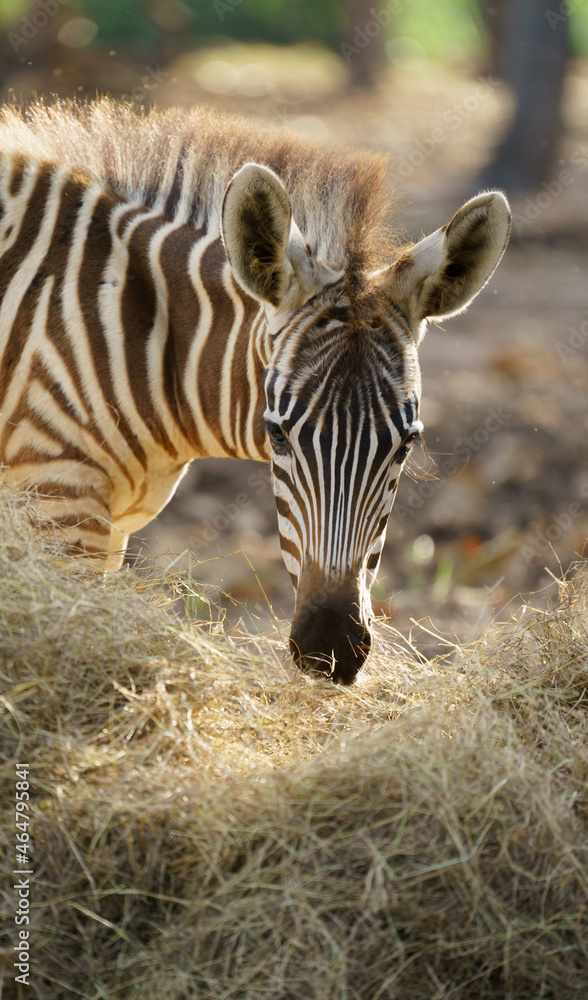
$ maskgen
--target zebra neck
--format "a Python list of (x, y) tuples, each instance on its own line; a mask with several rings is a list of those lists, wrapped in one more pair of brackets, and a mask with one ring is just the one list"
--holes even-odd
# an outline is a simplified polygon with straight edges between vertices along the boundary
[(182, 225), (171, 228), (161, 243), (158, 274), (154, 275), (157, 298), (165, 297), (168, 311), (168, 342), (164, 353), (171, 404), (191, 450), (191, 457), (213, 456), (247, 458), (266, 461), (270, 458), (263, 423), (265, 404), (263, 373), (266, 365), (267, 337), (264, 308), (235, 286), (218, 232), (214, 229), (205, 231)]

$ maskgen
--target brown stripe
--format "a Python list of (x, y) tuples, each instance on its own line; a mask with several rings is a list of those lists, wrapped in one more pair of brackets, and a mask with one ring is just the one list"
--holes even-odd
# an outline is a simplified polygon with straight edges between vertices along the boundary
[(221, 273), (226, 260), (225, 252), (219, 239), (206, 248), (201, 261), (200, 269), (202, 281), (209, 294), (214, 318), (205, 344), (200, 357), (196, 388), (202, 409), (215, 437), (221, 442), (230, 456), (236, 457), (237, 451), (224, 440), (221, 430), (220, 417), (220, 389), (223, 365), (227, 348), (227, 344), (235, 316), (233, 302), (221, 284)]
[[(57, 434), (54, 428), (44, 423), (40, 426), (37, 415), (33, 413), (24, 405), (16, 408), (14, 418), (2, 437), (1, 452), (5, 453), (10, 443), (13, 433), (20, 423), (27, 417), (34, 428), (38, 428), (42, 435), (42, 440), (38, 446), (33, 430), (31, 434), (31, 440), (22, 446), (19, 451), (12, 456), (10, 464), (14, 469), (19, 465), (56, 460), (71, 457), (65, 448), (63, 438)], [(61, 453), (48, 452), (43, 450), (47, 437), (62, 450)]]
[[(72, 499), (76, 500), (87, 496), (91, 493), (92, 498), (104, 505), (105, 510), (108, 510), (108, 505), (95, 486), (89, 487), (82, 482), (78, 485), (64, 484), (63, 482), (46, 479), (41, 482), (37, 482), (33, 485), (35, 490), (41, 497), (67, 500)], [(57, 458), (56, 461), (61, 461), (61, 458)], [(85, 465), (91, 465), (88, 461)], [(47, 460), (51, 461), (51, 457)], [(97, 468), (93, 464), (92, 467)]]
[[(74, 444), (56, 427), (51, 424), (41, 423), (37, 412), (29, 407), (27, 399), (27, 389), (33, 381), (39, 382), (52, 397), (62, 411), (79, 425), (78, 417), (72, 409), (62, 388), (45, 369), (44, 360), (35, 354), (31, 368), (30, 376), (23, 387), (22, 396), (14, 415), (13, 422), (17, 423), (27, 417), (33, 425), (39, 425), (44, 434), (51, 436), (62, 445), (62, 458), (82, 463), (86, 467), (98, 469), (108, 476), (102, 464), (89, 455), (86, 448), (81, 449)], [(108, 454), (133, 485), (128, 473), (118, 456), (110, 448), (96, 425), (92, 424), (83, 426), (94, 438), (99, 446)], [(51, 459), (58, 456), (44, 456)]]
[(119, 216), (114, 229), (115, 235), (120, 241), (124, 240), (124, 233), (137, 217), (145, 213), (147, 210), (144, 206), (140, 205), (129, 209)]
[(125, 352), (131, 390), (137, 410), (155, 442), (163, 447), (172, 458), (177, 458), (178, 452), (170, 440), (160, 419), (149, 389), (149, 369), (147, 353), (150, 335), (156, 316), (157, 303), (154, 280), (149, 261), (149, 252), (151, 241), (161, 227), (163, 219), (159, 217), (146, 219), (136, 225), (129, 242), (129, 260), (121, 304), (122, 325), (125, 331)]
[(74, 528), (79, 528), (81, 531), (104, 536), (109, 536), (112, 528), (103, 520), (93, 515), (85, 515), (81, 513), (61, 516), (51, 515), (51, 522), (63, 528), (69, 527)]
[(11, 197), (15, 198), (21, 189), (25, 174), (25, 166), (27, 162), (26, 158), (22, 156), (16, 156), (11, 158), (12, 160), (12, 173), (8, 191)]
[[(55, 227), (46, 257), (39, 270), (37, 277), (43, 282), (50, 276), (54, 276), (55, 280), (49, 304), (46, 328), (45, 332), (60, 357), (74, 384), (79, 397), (90, 413), (89, 403), (85, 397), (82, 379), (76, 361), (76, 357), (66, 331), (63, 318), (62, 307), (63, 284), (70, 246), (87, 185), (86, 181), (75, 175), (71, 175), (61, 193), (60, 205)], [(62, 408), (73, 419), (79, 421), (77, 412), (63, 390), (42, 368), (42, 364), (36, 363), (35, 373)], [(93, 424), (85, 427), (100, 441), (102, 437)], [(84, 335), (80, 330), (77, 335)]]
[(111, 553), (109, 547), (103, 548), (89, 545), (81, 538), (76, 542), (60, 546), (61, 550), (67, 555), (78, 557), (91, 556), (98, 556), (105, 560)]
[(289, 554), (297, 561), (299, 566), (301, 566), (302, 560), (301, 554), (299, 549), (291, 539), (284, 537), (280, 532), (280, 543), (281, 549)]
[[(275, 463), (272, 469), (274, 478), (285, 484), (293, 496), (299, 498), (303, 525), (306, 531), (307, 538), (309, 541), (313, 538), (314, 516), (312, 509), (312, 503), (313, 489), (312, 484), (310, 490), (304, 471), (300, 468), (298, 469), (303, 489), (310, 501), (310, 511), (302, 500), (301, 491), (295, 487), (288, 475)], [(293, 524), (295, 528), (299, 528), (297, 522), (294, 518), (294, 515), (290, 513), (287, 519)]]
[[(40, 293), (40, 290), (35, 283), (30, 286), (21, 303), (10, 331), (0, 367), (0, 409), (3, 404), (10, 387), (14, 373), (23, 351), (23, 346), (30, 333), (30, 329)], [(5, 425), (0, 440), (0, 451), (3, 451), (7, 437), (12, 430)], [(0, 275), (4, 268), (5, 262), (3, 258), (0, 262)], [(11, 420), (16, 423), (17, 416), (13, 413)]]
[[(255, 314), (250, 308), (248, 313), (248, 302), (236, 287), (236, 293), (242, 301), (245, 311), (233, 352), (230, 377), (232, 389), (233, 413), (231, 417), (235, 433), (235, 440), (242, 450), (246, 449), (247, 424), (251, 403), (252, 391), (249, 383), (248, 366), (248, 356), (250, 347), (251, 329)], [(262, 393), (262, 380), (263, 370), (262, 368), (257, 384)]]
[[(124, 415), (119, 409), (110, 373), (107, 335), (101, 322), (98, 297), (101, 286), (102, 274), (112, 250), (112, 241), (109, 229), (109, 215), (118, 203), (112, 194), (104, 194), (97, 201), (89, 228), (80, 269), (77, 292), (87, 332), (89, 345), (98, 381), (105, 401), (115, 416), (119, 430), (143, 468), (147, 469), (147, 459), (144, 449), (129, 425)], [(88, 406), (91, 413), (89, 401)]]
[(51, 179), (51, 171), (48, 167), (44, 166), (37, 180), (26, 208), (24, 217), (19, 234), (12, 248), (2, 259), (0, 270), (0, 299), (2, 299), (11, 282), (37, 237), (43, 221)]
[(260, 454), (266, 455), (269, 461), (271, 454), (268, 444), (267, 434), (265, 428), (263, 417), (266, 405), (265, 393), (263, 387), (264, 365), (256, 353), (254, 363), (254, 379), (259, 391), (258, 404), (258, 408), (253, 425), (253, 434), (255, 445)]
[(390, 514), (386, 514), (381, 518), (376, 530), (376, 537), (379, 538), (386, 528)]
[(189, 256), (195, 244), (204, 234), (204, 230), (196, 231), (186, 226), (170, 232), (163, 242), (161, 253), (161, 265), (169, 294), (169, 330), (164, 355), (164, 383), (171, 411), (188, 439), (197, 451), (201, 449), (201, 443), (184, 388), (184, 376), (189, 353), (200, 316), (200, 304), (188, 272)]

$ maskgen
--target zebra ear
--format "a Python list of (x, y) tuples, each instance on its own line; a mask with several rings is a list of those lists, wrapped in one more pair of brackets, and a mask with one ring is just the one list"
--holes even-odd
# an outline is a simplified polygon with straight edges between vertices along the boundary
[[(384, 284), (388, 295), (402, 306), (418, 329), (425, 319), (438, 319), (455, 315), (465, 310), (493, 274), (504, 252), (510, 235), (511, 215), (507, 199), (499, 192), (487, 192), (472, 199), (463, 205), (446, 226), (422, 240), (408, 251), (393, 265), (379, 276), (380, 283)], [(424, 325), (416, 339), (421, 340)]]
[(292, 210), (289, 197), (280, 179), (266, 167), (251, 163), (242, 167), (230, 181), (225, 192), (222, 209), (221, 233), (226, 252), (235, 277), (247, 293), (259, 300), (279, 306), (293, 270), (288, 259), (288, 244), (292, 223)]

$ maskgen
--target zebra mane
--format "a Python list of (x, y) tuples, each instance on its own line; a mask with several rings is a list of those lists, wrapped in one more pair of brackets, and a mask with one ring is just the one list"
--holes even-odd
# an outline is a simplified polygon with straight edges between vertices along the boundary
[(26, 155), (67, 165), (109, 186), (119, 196), (162, 211), (196, 227), (217, 228), (224, 189), (234, 172), (247, 161), (267, 165), (282, 178), (293, 204), (294, 217), (315, 255), (345, 269), (351, 282), (359, 282), (366, 271), (387, 265), (399, 255), (390, 217), (395, 202), (389, 186), (390, 164), (386, 155), (336, 146), (326, 148), (286, 129), (263, 126), (256, 121), (206, 108), (157, 110), (140, 114), (105, 97), (90, 103), (40, 101), (24, 109), (5, 107), (0, 110), (0, 152)]

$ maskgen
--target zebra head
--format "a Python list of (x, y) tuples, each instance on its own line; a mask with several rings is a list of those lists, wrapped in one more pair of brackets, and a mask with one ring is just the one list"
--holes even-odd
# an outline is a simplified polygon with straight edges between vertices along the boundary
[(303, 668), (324, 672), (337, 682), (352, 683), (370, 651), (372, 611), (369, 591), (378, 566), (400, 471), (422, 428), (419, 418), (420, 377), (417, 349), (429, 320), (452, 316), (464, 310), (490, 277), (504, 252), (510, 229), (510, 213), (505, 197), (497, 192), (484, 193), (466, 203), (447, 225), (405, 251), (385, 268), (360, 276), (316, 258), (293, 220), (289, 196), (281, 180), (267, 168), (249, 163), (236, 174), (226, 190), (223, 208), (223, 239), (233, 273), (241, 288), (265, 305), (265, 338), (270, 343), (264, 377), (266, 407), (264, 417), (269, 442), (282, 552), (297, 595), (290, 644), (295, 661)]

